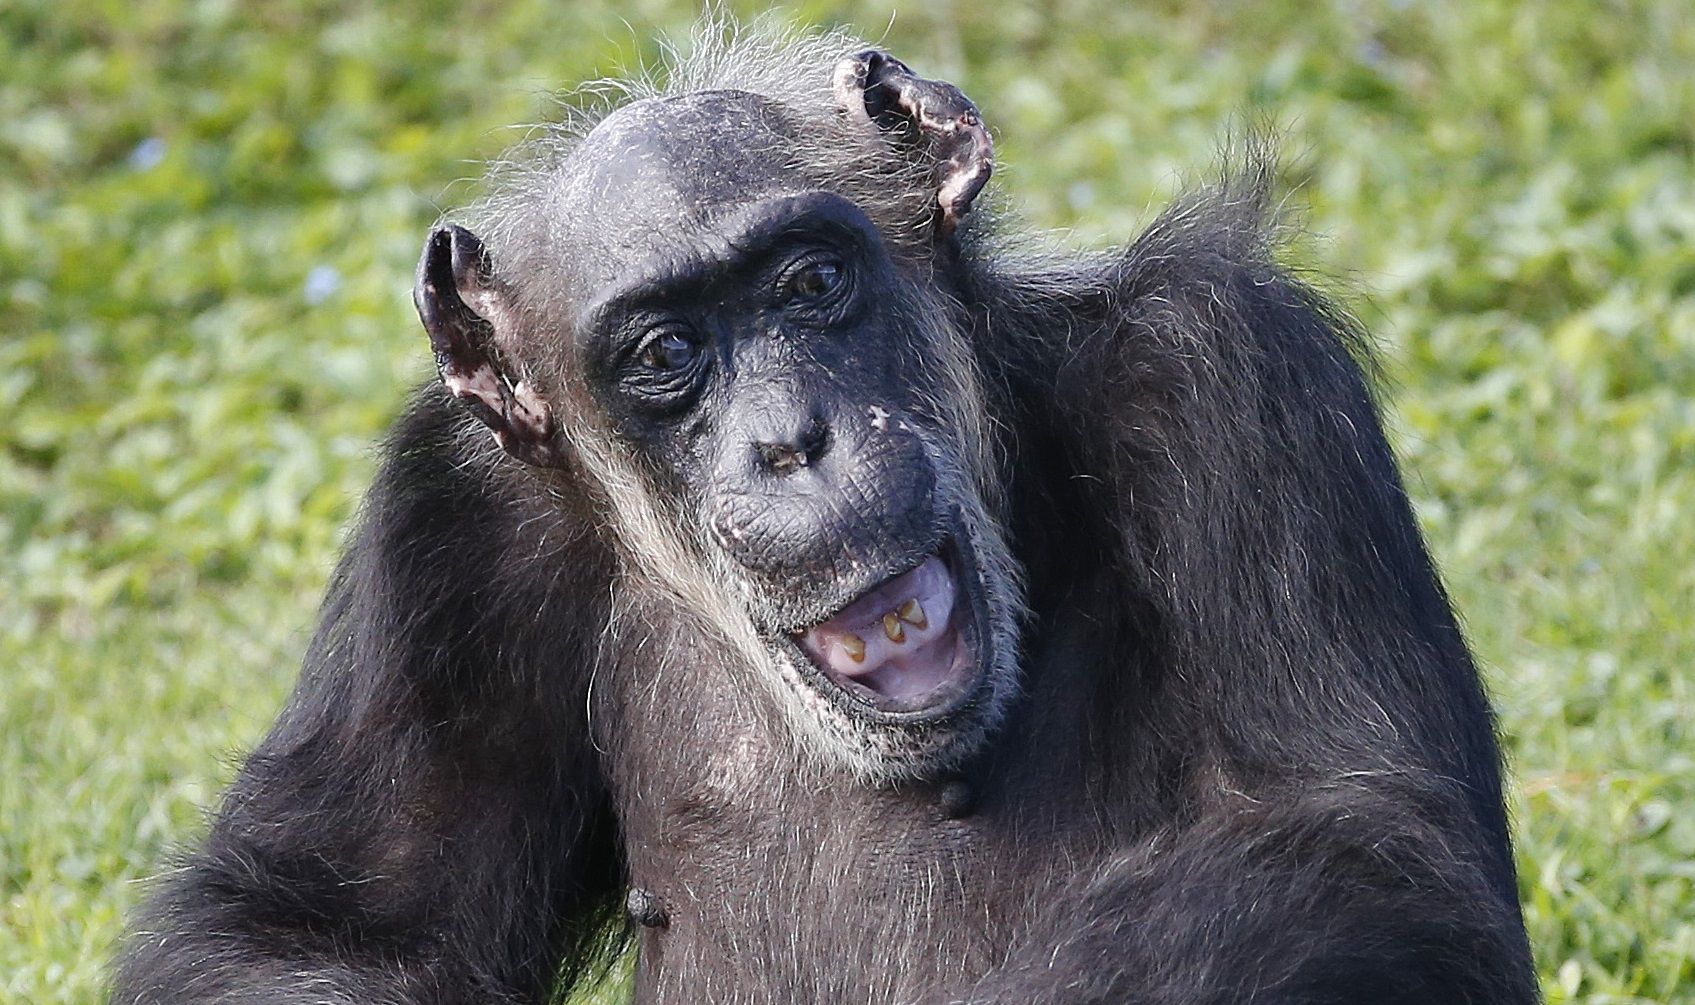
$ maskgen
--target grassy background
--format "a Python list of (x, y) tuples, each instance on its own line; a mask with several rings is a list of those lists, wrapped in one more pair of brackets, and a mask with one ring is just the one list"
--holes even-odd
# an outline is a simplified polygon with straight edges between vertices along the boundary
[[(207, 806), (285, 695), (343, 525), (371, 470), (373, 441), (429, 361), (408, 301), (411, 265), (438, 206), (466, 199), (465, 179), (516, 135), (504, 125), (546, 117), (548, 90), (652, 56), (656, 29), (681, 30), (693, 12), (680, 2), (243, 4), (235, 0), (13, 0), (0, 6), (0, 1002), (95, 1002), (121, 920), (173, 843), (194, 838)], [(1359, 290), (1354, 303), (1384, 339), (1394, 383), (1392, 422), (1422, 516), (1494, 687), (1513, 766), (1523, 895), (1546, 989), (1554, 1002), (1695, 1001), (1695, 153), (1695, 14), (1686, 0), (1597, 3), (1503, 0), (1327, 0), (1279, 3), (1080, 0), (1009, 12), (929, 0), (902, 6), (885, 39), (915, 65), (965, 85), (1000, 131), (999, 188), (1032, 224), (1070, 229), (1079, 243), (1128, 238), (1212, 153), (1218, 136), (1245, 112), (1283, 124), (1310, 230), (1304, 260)], [(894, 7), (878, 3), (796, 7), (796, 17), (884, 33)]]

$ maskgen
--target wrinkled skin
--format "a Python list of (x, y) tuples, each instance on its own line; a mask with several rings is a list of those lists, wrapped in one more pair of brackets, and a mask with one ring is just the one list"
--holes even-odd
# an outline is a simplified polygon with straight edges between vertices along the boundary
[[(720, 91), (635, 105), (615, 113), (592, 133), (579, 154), (582, 164), (556, 211), (568, 231), (561, 245), (583, 250), (564, 285), (580, 293), (569, 370), (578, 374), (620, 439), (646, 457), (687, 509), (699, 512), (720, 547), (759, 581), (769, 603), (827, 611), (935, 549), (935, 476), (919, 438), (901, 423), (873, 423), (876, 414), (910, 416), (920, 411), (923, 342), (888, 299), (898, 280), (879, 232), (862, 211), (782, 165), (782, 151), (795, 141), (779, 110), (747, 93)], [(703, 358), (673, 386), (661, 375), (619, 372), (638, 339), (659, 325), (674, 325)], [(799, 301), (783, 286), (818, 259), (835, 264), (837, 285), (822, 295)], [(719, 136), (714, 144), (678, 144), (677, 136)], [(771, 627), (798, 627), (810, 619), (797, 612)], [(617, 207), (611, 221), (598, 207)]]
[(1000, 252), (971, 209), (993, 166), (989, 135), (965, 96), (880, 52), (845, 50), (803, 73), (762, 77), (728, 52), (726, 87), (626, 105), (475, 228), (445, 225), (426, 241), (416, 300), (443, 378), (400, 419), (331, 592), (296, 696), (242, 771), (202, 847), (158, 891), (125, 952), (115, 1001), (542, 1002), (583, 980), (614, 935), (636, 945), (638, 1002), (1158, 1003), (1533, 1002), (1537, 996), (1518, 908), (1488, 704), (1418, 533), (1341, 315), (1268, 259), (1264, 188), (1251, 177), (1176, 208), (1127, 249), (1033, 262)]

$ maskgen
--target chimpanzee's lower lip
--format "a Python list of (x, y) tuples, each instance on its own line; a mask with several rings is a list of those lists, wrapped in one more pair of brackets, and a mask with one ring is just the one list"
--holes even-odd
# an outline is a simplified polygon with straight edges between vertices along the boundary
[(882, 583), (856, 598), (831, 618), (785, 639), (809, 680), (819, 689), (849, 701), (856, 713), (893, 721), (927, 721), (946, 717), (970, 701), (984, 676), (979, 589), (951, 541), (912, 569)]

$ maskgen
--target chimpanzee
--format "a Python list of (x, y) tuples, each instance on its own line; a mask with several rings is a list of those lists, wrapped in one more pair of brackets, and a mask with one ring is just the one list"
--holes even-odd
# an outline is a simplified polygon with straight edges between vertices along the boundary
[(115, 999), (128, 1002), (534, 1003), (558, 1000), (633, 941), (635, 1001), (675, 1003), (1504, 1003), (1538, 998), (1518, 903), (1490, 710), (1381, 432), (1350, 319), (1273, 263), (1265, 165), (1257, 162), (1167, 212), (1126, 249), (1065, 256), (1002, 236), (974, 205), (992, 169), (992, 140), (972, 101), (885, 53), (834, 34), (708, 44), (660, 85), (634, 85), (590, 126), (557, 126), (502, 163), (480, 203), (427, 238), (414, 296), (441, 374), (398, 421), (329, 594), (294, 697), (234, 782), (202, 847), (160, 886), (121, 960)]

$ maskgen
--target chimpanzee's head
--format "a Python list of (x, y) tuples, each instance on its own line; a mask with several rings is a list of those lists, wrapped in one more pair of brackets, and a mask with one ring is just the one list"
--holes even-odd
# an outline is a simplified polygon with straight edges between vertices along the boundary
[(995, 456), (974, 353), (946, 279), (957, 252), (955, 229), (990, 172), (990, 141), (971, 103), (949, 84), (922, 79), (883, 52), (867, 51), (842, 57), (833, 76), (786, 102), (733, 86), (646, 97), (618, 107), (579, 139), (532, 166), (484, 207), (483, 239), (456, 225), (436, 229), (426, 245), (415, 295), (446, 386), (491, 428), (508, 451), (532, 465), (576, 469), (601, 488), (617, 542), (635, 574), (662, 585), (741, 652), (808, 750), (873, 780), (930, 775), (972, 754), (1000, 718), (1015, 687), (1019, 575), (1001, 534)]

